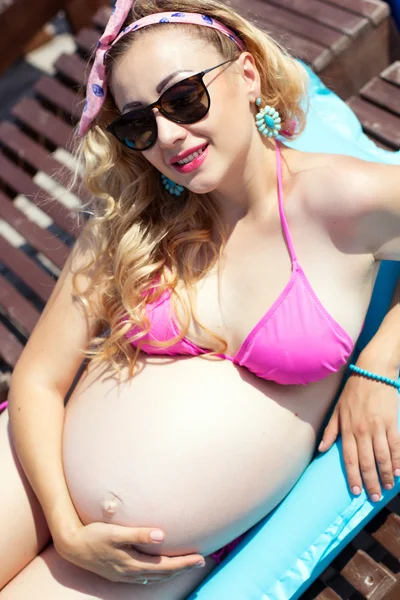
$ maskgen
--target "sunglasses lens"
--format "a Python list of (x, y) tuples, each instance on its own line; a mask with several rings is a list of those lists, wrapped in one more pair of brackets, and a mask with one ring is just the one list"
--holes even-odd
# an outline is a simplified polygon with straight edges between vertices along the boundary
[(154, 115), (150, 112), (138, 112), (133, 116), (121, 117), (115, 124), (114, 129), (114, 133), (120, 141), (130, 148), (137, 150), (144, 150), (151, 146), (154, 142), (156, 138), (156, 125)]
[(209, 98), (205, 88), (202, 82), (188, 78), (173, 86), (164, 93), (162, 97), (162, 109), (164, 113), (178, 122), (187, 123), (194, 123), (200, 120), (207, 114), (209, 107)]
[[(172, 120), (179, 123), (194, 123), (200, 120), (207, 114), (209, 107), (209, 97), (202, 81), (189, 78), (176, 84), (166, 91), (162, 96), (161, 112)], [(151, 110), (138, 110), (121, 117), (113, 124), (112, 131), (119, 141), (134, 150), (145, 150), (153, 144), (157, 137), (157, 128), (155, 116)]]

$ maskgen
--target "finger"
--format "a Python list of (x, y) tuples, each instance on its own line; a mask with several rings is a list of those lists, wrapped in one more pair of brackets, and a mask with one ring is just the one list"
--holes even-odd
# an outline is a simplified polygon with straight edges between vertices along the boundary
[(124, 582), (136, 583), (143, 584), (143, 580), (147, 580), (148, 583), (152, 583), (166, 581), (190, 571), (196, 567), (189, 567), (172, 571), (154, 571), (141, 567), (134, 563), (133, 563), (125, 567), (125, 571), (120, 574)]
[[(149, 528), (133, 528), (118, 526), (113, 526), (113, 527), (110, 533), (110, 542), (116, 547), (138, 544), (157, 544), (165, 540), (165, 534), (161, 529)], [(150, 536), (155, 536), (155, 540)]]
[(137, 574), (129, 576), (124, 577), (124, 582), (131, 583), (135, 583), (139, 585), (143, 585), (145, 580), (147, 585), (165, 582), (171, 580), (176, 577), (184, 573), (184, 571), (178, 572), (171, 574), (160, 574), (160, 576), (153, 576), (149, 575), (149, 577), (146, 573), (142, 573), (139, 578)]
[[(137, 561), (135, 558), (128, 563), (126, 561), (122, 572), (120, 572), (118, 581), (122, 581), (128, 583), (134, 583), (143, 584), (143, 580), (147, 579), (148, 583), (154, 582), (153, 583), (165, 581), (188, 572), (197, 567), (192, 565), (181, 568), (177, 568), (172, 564), (162, 569), (160, 562), (158, 565), (147, 564), (148, 555), (142, 555), (143, 560), (140, 560), (140, 555)], [(206, 564), (203, 558), (203, 567)], [(160, 557), (157, 558), (171, 558), (169, 557)]]
[(166, 556), (154, 556), (142, 553), (134, 549), (133, 549), (127, 553), (129, 553), (133, 560), (133, 565), (142, 571), (145, 570), (153, 574), (158, 572), (169, 573), (182, 570), (182, 571), (196, 566), (200, 563), (205, 567), (205, 560), (202, 554), (172, 557)]
[(149, 576), (145, 573), (141, 574), (140, 578), (136, 573), (134, 575), (128, 574), (123, 578), (123, 582), (136, 584), (141, 585), (143, 585), (145, 580), (146, 581), (145, 585), (149, 585), (157, 583), (159, 584), (165, 580), (165, 578), (161, 577), (153, 577)]
[(148, 573), (145, 571), (139, 573), (132, 573), (125, 578), (130, 578), (133, 583), (143, 584), (143, 581), (146, 580), (148, 584), (152, 583), (159, 583), (165, 581), (170, 580), (191, 570), (191, 569), (182, 570), (173, 572), (161, 572), (156, 574), (152, 573)]
[(356, 438), (358, 449), (359, 461), (361, 473), (367, 492), (374, 503), (381, 499), (381, 491), (374, 453), (372, 439), (369, 434), (365, 434)]
[(391, 427), (387, 429), (387, 437), (391, 454), (393, 473), (396, 477), (400, 476), (400, 435), (396, 424)]
[(336, 440), (339, 433), (339, 411), (335, 409), (327, 426), (325, 429), (322, 440), (319, 446), (318, 445), (318, 450), (324, 452), (328, 450)]
[(373, 448), (375, 456), (375, 459), (382, 484), (385, 489), (392, 489), (394, 482), (392, 463), (391, 455), (388, 441), (385, 429), (381, 428), (373, 435)]
[[(186, 568), (169, 571), (165, 571), (155, 572), (151, 571), (147, 572), (144, 570), (139, 573), (144, 578), (148, 577), (149, 579), (161, 581), (169, 579), (183, 574), (193, 570), (198, 567), (194, 566), (191, 566)], [(136, 579), (138, 575), (136, 571), (135, 575)]]
[(342, 432), (342, 439), (343, 457), (347, 475), (349, 486), (353, 494), (358, 495), (362, 492), (362, 480), (360, 471), (357, 444), (354, 435), (351, 433)]

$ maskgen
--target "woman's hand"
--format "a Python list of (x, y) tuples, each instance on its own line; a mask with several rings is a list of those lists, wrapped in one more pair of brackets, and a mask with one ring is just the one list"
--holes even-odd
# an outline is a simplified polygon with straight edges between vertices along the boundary
[[(340, 432), (342, 436), (343, 455), (350, 488), (355, 495), (361, 494), (363, 480), (371, 500), (375, 502), (381, 499), (381, 491), (379, 475), (384, 488), (390, 490), (394, 484), (394, 476), (400, 476), (400, 437), (398, 429), (398, 411), (399, 401), (398, 392), (395, 387), (352, 374), (347, 381), (324, 432), (322, 441), (318, 449), (324, 452), (330, 448)], [(356, 366), (393, 379), (398, 379), (398, 371), (380, 356), (368, 348), (360, 356)]]
[(68, 536), (68, 540), (58, 541), (53, 539), (56, 550), (64, 559), (84, 569), (97, 574), (113, 582), (134, 583), (143, 583), (144, 579), (150, 584), (165, 581), (192, 569), (200, 561), (204, 562), (204, 558), (199, 554), (194, 554), (177, 557), (159, 556), (149, 555), (136, 551), (132, 546), (136, 544), (155, 544), (160, 543), (151, 539), (150, 534), (155, 528), (132, 528), (97, 522), (84, 526), (78, 527), (73, 533)]

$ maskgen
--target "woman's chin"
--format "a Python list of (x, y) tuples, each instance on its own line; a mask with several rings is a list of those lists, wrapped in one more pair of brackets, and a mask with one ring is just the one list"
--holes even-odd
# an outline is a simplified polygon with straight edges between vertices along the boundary
[(215, 181), (213, 181), (207, 180), (209, 181), (194, 182), (189, 185), (191, 186), (187, 186), (187, 189), (196, 194), (207, 194), (211, 193), (215, 191), (218, 185)]

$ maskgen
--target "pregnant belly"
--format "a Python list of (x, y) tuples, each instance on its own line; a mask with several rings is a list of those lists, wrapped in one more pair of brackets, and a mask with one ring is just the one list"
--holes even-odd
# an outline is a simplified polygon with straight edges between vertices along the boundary
[(174, 556), (198, 551), (206, 556), (250, 528), (278, 504), (294, 484), (310, 460), (314, 447), (316, 429), (323, 415), (320, 401), (308, 402), (306, 394), (296, 389), (282, 392), (282, 387), (261, 380), (229, 362), (180, 357), (176, 359), (156, 358), (143, 360), (141, 372), (119, 385), (110, 372), (90, 369), (80, 381), (67, 405), (63, 441), (63, 456), (65, 475), (72, 500), (83, 524), (99, 521), (128, 526), (162, 527), (166, 533), (166, 540), (155, 548), (137, 546), (141, 551)]

